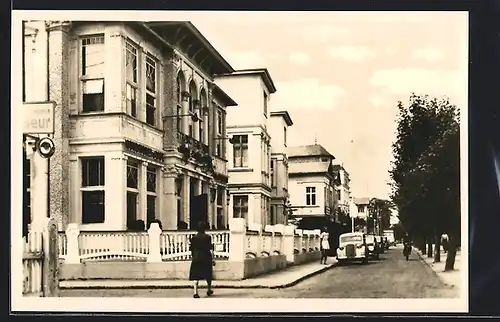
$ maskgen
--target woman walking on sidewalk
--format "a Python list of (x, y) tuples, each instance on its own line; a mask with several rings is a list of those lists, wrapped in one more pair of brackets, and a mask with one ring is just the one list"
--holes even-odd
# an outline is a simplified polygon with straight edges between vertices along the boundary
[(194, 286), (194, 298), (200, 298), (198, 291), (198, 285), (200, 280), (206, 280), (208, 289), (207, 292), (207, 296), (213, 295), (212, 286), (213, 267), (215, 264), (213, 253), (213, 245), (211, 240), (211, 236), (205, 233), (206, 225), (203, 221), (198, 224), (197, 234), (191, 238), (190, 249), (192, 256), (192, 262), (191, 262), (189, 278), (191, 281), (195, 281)]
[(321, 264), (326, 264), (328, 256), (328, 253), (330, 249), (329, 237), (328, 228), (324, 227), (323, 231), (320, 236), (320, 240), (321, 258)]

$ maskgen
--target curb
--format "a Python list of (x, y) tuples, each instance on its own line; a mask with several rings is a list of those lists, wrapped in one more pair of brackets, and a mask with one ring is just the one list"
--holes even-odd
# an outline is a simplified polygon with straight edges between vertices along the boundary
[(441, 276), (438, 272), (434, 270), (430, 264), (431, 263), (428, 263), (420, 252), (419, 250), (412, 246), (412, 247), (415, 251), (419, 257), (421, 261), (425, 263), (440, 280), (443, 284), (449, 287), (454, 288), (455, 288), (455, 285), (448, 284)]
[[(211, 288), (216, 289), (276, 289), (292, 287), (304, 280), (324, 272), (336, 266), (338, 263), (334, 263), (300, 277), (290, 282), (282, 284), (266, 285), (250, 284), (244, 285), (246, 284), (214, 284)], [(154, 284), (148, 285), (100, 285), (60, 286), (60, 289), (67, 290), (97, 289), (189, 289), (193, 286), (189, 284), (167, 285), (162, 285)], [(207, 288), (204, 282), (203, 285), (198, 286), (202, 289)]]

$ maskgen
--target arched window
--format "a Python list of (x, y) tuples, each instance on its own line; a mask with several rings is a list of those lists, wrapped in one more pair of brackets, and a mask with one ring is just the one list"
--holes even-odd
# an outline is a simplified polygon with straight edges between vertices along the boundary
[(182, 92), (185, 91), (185, 82), (184, 75), (180, 71), (177, 76), (176, 83), (176, 88), (177, 108), (176, 112), (177, 118), (176, 117), (177, 131), (186, 133), (185, 132), (185, 128), (183, 132), (182, 125)]

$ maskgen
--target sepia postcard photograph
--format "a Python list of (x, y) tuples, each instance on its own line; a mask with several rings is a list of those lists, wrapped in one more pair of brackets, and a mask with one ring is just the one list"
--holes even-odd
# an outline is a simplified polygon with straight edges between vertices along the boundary
[(11, 311), (180, 313), (185, 312), (468, 312), (467, 122), (468, 86), (468, 16), (467, 12), (339, 11), (12, 11), (12, 200)]

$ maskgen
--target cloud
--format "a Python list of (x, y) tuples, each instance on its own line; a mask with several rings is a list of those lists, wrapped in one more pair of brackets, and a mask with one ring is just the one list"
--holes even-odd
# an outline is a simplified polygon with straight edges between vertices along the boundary
[(344, 94), (344, 90), (337, 85), (320, 83), (317, 79), (301, 79), (295, 81), (276, 83), (277, 91), (272, 97), (270, 104), (272, 110), (289, 109), (326, 109), (326, 110), (334, 108), (337, 103), (339, 98)]
[(435, 62), (443, 59), (444, 57), (443, 52), (438, 49), (433, 47), (430, 47), (426, 48), (416, 49), (413, 53), (414, 58), (423, 59), (430, 62)]
[(376, 53), (372, 50), (366, 47), (362, 46), (341, 46), (337, 47), (333, 47), (328, 50), (329, 55), (335, 58), (340, 58), (348, 61), (355, 62), (361, 62), (375, 57)]
[(265, 66), (268, 57), (261, 52), (257, 51), (241, 51), (237, 52), (233, 51), (234, 52), (226, 52), (225, 56), (229, 63), (236, 69), (256, 68)]
[(310, 60), (310, 58), (308, 54), (301, 52), (293, 51), (295, 52), (290, 52), (289, 57), (290, 61), (300, 64), (307, 64)]
[(439, 97), (446, 96), (450, 98), (454, 104), (465, 106), (467, 91), (467, 71), (462, 72), (457, 70), (446, 71), (448, 70), (436, 70), (417, 68), (407, 68), (405, 69), (395, 69), (379, 70), (374, 72), (370, 80), (371, 86), (379, 86), (385, 88), (390, 94), (404, 95), (409, 96), (413, 91), (417, 94), (426, 94)]

